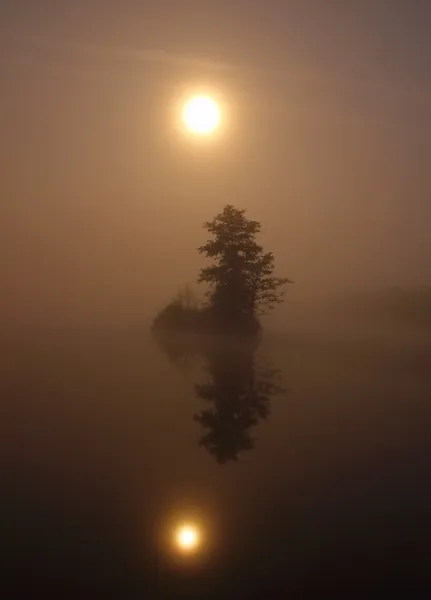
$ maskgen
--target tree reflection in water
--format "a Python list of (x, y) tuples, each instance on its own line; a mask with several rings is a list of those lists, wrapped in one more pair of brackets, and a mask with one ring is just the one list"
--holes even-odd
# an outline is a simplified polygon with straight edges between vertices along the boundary
[(159, 345), (178, 368), (183, 368), (185, 357), (203, 358), (205, 362), (204, 370), (205, 374), (204, 382), (196, 382), (194, 386), (197, 396), (205, 402), (205, 407), (194, 415), (194, 420), (200, 424), (205, 431), (198, 442), (221, 464), (233, 460), (237, 460), (241, 452), (254, 448), (254, 440), (251, 431), (262, 419), (266, 419), (270, 413), (271, 397), (275, 395), (285, 393), (281, 380), (281, 372), (270, 365), (264, 365), (256, 359), (257, 344), (230, 339), (195, 340), (192, 344), (189, 339), (181, 341), (177, 336), (175, 340), (158, 340)]

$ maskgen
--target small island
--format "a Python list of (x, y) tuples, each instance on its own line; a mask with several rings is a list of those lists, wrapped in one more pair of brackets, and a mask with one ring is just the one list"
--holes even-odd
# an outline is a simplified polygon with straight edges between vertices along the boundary
[(203, 226), (212, 236), (197, 251), (212, 260), (212, 264), (201, 269), (197, 282), (207, 284), (206, 302), (199, 302), (188, 288), (181, 292), (165, 307), (155, 317), (152, 327), (153, 334), (159, 336), (183, 334), (202, 335), (232, 335), (249, 338), (259, 338), (262, 330), (259, 317), (266, 314), (284, 299), (283, 285), (293, 283), (289, 279), (274, 277), (274, 256), (272, 252), (266, 252), (256, 239), (261, 229), (261, 224), (246, 217), (245, 210), (238, 209), (231, 205), (226, 205), (221, 213)]
[(228, 205), (213, 220), (204, 224), (211, 237), (197, 251), (212, 261), (210, 265), (201, 268), (197, 281), (207, 286), (205, 299), (202, 303), (187, 286), (155, 317), (152, 327), (154, 340), (173, 365), (189, 372), (193, 365), (203, 365), (204, 377), (198, 378), (194, 385), (195, 395), (205, 403), (193, 416), (193, 420), (200, 425), (202, 432), (198, 443), (221, 465), (237, 460), (242, 452), (254, 449), (255, 441), (251, 430), (270, 415), (271, 397), (286, 392), (282, 384), (280, 373), (273, 365), (256, 360), (256, 352), (260, 343), (262, 330), (260, 318), (283, 300), (283, 288), (290, 280), (273, 276), (275, 258), (271, 252), (265, 252), (256, 239), (261, 227), (260, 223), (247, 218), (244, 211)]

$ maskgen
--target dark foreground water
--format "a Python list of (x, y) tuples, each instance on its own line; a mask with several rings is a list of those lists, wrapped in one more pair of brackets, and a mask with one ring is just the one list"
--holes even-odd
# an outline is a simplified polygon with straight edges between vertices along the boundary
[[(406, 335), (372, 336), (359, 331), (330, 336), (312, 331), (266, 335), (257, 350), (216, 344), (197, 354), (192, 344), (158, 347), (146, 332), (59, 332), (7, 338), (2, 358), (0, 431), (1, 449), (1, 559), (5, 597), (107, 598), (208, 597), (232, 598), (373, 597), (384, 591), (402, 591), (412, 597), (429, 597), (426, 590), (431, 590), (431, 344), (425, 336)], [(199, 525), (203, 545), (192, 555), (182, 555), (171, 546), (174, 529), (183, 520)]]

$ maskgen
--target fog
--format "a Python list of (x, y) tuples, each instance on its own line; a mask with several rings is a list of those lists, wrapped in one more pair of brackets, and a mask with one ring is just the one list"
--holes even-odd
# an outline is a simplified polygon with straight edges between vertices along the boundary
[[(202, 262), (195, 249), (206, 239), (202, 224), (229, 202), (248, 211), (249, 216), (263, 222), (262, 243), (275, 253), (277, 272), (294, 280), (286, 305), (276, 313), (280, 324), (286, 323), (292, 311), (347, 290), (379, 290), (391, 285), (413, 287), (429, 283), (431, 268), (429, 153), (430, 91), (416, 47), (407, 51), (392, 30), (370, 28), (364, 44), (367, 13), (351, 23), (342, 12), (329, 23), (323, 19), (319, 31), (296, 2), (290, 8), (310, 42), (307, 46), (293, 31), (282, 54), (283, 27), (276, 28), (272, 39), (263, 19), (262, 37), (254, 41), (266, 52), (245, 54), (263, 12), (252, 16), (250, 27), (236, 40), (227, 33), (226, 45), (216, 51), (216, 34), (225, 26), (223, 2), (213, 15), (212, 36), (200, 35), (202, 52), (196, 51), (197, 37), (187, 38), (188, 25), (174, 27), (174, 12), (164, 28), (161, 12), (151, 13), (164, 41), (157, 44), (142, 11), (143, 45), (127, 9), (118, 22), (108, 10), (103, 27), (95, 28), (95, 9), (87, 8), (85, 26), (77, 27), (83, 6), (67, 17), (46, 11), (46, 18), (4, 13), (1, 66), (2, 79), (0, 156), (2, 161), (1, 198), (2, 323), (12, 329), (36, 326), (64, 327), (93, 324), (120, 326), (145, 321), (185, 283), (193, 285)], [(219, 138), (200, 145), (177, 131), (176, 112), (182, 93), (203, 83), (223, 98), (225, 127)], [(237, 28), (242, 23), (237, 8), (230, 15)], [(340, 37), (344, 27), (348, 27), (349, 40)], [(378, 34), (383, 35), (382, 47), (377, 51)], [(390, 63), (390, 50), (398, 61)]]
[[(0, 5), (0, 330), (1, 562), (22, 597), (76, 591), (76, 597), (127, 597), (136, 583), (137, 597), (161, 597), (164, 585), (177, 597), (261, 598), (283, 589), (286, 597), (334, 597), (332, 585), (351, 582), (340, 597), (373, 597), (377, 580), (380, 592), (429, 581), (431, 336), (431, 177), (429, 165), (431, 132), (431, 7), (426, 1), (249, 0), (87, 1), (15, 0)], [(263, 225), (258, 242), (275, 255), (275, 276), (290, 279), (284, 300), (241, 349), (210, 329), (214, 314), (194, 305), (188, 322), (208, 326), (210, 334), (155, 343), (152, 320), (186, 284), (203, 299), (205, 288), (195, 282), (206, 259), (197, 250), (209, 237), (202, 224), (211, 219), (230, 203)], [(183, 100), (203, 91), (218, 100), (222, 125), (215, 135), (199, 140), (179, 127)], [(159, 531), (196, 518), (210, 547), (191, 565), (185, 560), (171, 565)]]

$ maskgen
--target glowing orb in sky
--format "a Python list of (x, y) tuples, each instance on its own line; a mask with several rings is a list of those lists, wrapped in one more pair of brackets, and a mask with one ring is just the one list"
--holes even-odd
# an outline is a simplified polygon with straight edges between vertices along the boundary
[(212, 98), (203, 96), (197, 96), (189, 99), (185, 104), (183, 110), (183, 118), (186, 128), (193, 133), (202, 135), (206, 135), (210, 134), (216, 130), (220, 122), (220, 110), (218, 105)]
[(175, 535), (175, 539), (176, 545), (178, 549), (184, 552), (192, 552), (196, 550), (199, 546), (200, 542), (200, 537), (198, 529), (194, 525), (188, 524), (182, 524), (177, 530)]

